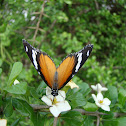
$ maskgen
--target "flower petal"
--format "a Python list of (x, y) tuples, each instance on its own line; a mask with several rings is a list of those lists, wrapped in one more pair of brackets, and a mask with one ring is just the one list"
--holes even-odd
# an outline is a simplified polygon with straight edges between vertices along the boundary
[(108, 98), (104, 98), (103, 100), (103, 104), (106, 105), (110, 105), (111, 103), (111, 102)]
[(108, 89), (109, 88), (103, 87), (102, 87), (101, 91), (107, 91)]
[(65, 99), (66, 98), (66, 94), (65, 91), (59, 90), (59, 95), (60, 95)]
[(91, 85), (91, 88), (96, 91), (97, 91), (97, 87), (95, 85)]
[(103, 100), (103, 96), (102, 93), (98, 93), (97, 96), (98, 101), (99, 100)]
[(66, 86), (70, 86), (71, 89), (75, 88), (79, 89), (79, 86), (75, 84), (71, 79), (66, 85)]
[(52, 102), (48, 97), (44, 95), (41, 99), (41, 100), (47, 104), (49, 106), (53, 105), (52, 104)]
[(47, 96), (51, 94), (52, 91), (51, 90), (47, 85), (46, 90), (46, 94)]
[(92, 96), (95, 102), (97, 101), (97, 98), (95, 94), (92, 94)]
[(7, 126), (7, 120), (5, 119), (0, 119), (0, 126)]
[(64, 96), (63, 98), (60, 94), (56, 96), (57, 103), (58, 102), (63, 102), (65, 100)]
[(110, 107), (106, 105), (102, 105), (101, 108), (106, 111), (110, 111)]
[(46, 96), (52, 101), (54, 100), (54, 96), (51, 94)]
[(91, 88), (99, 93), (101, 93), (101, 91), (105, 91), (109, 90), (105, 87), (102, 87), (100, 83), (99, 82), (96, 86), (92, 85), (91, 84)]
[(102, 89), (102, 87), (98, 82), (97, 87), (97, 92), (100, 93)]
[(56, 105), (53, 105), (53, 106), (49, 108), (50, 112), (52, 113), (54, 117), (58, 117), (61, 112), (61, 111), (58, 110)]
[(94, 103), (99, 107), (101, 107), (101, 104), (97, 101)]
[(21, 83), (16, 79), (15, 78), (14, 85)]
[(56, 104), (58, 109), (60, 112), (67, 111), (71, 109), (71, 107), (67, 101), (63, 101), (65, 102), (61, 102)]
[(58, 96), (56, 96), (57, 101), (59, 102), (64, 101), (66, 96), (65, 91), (61, 91), (61, 89), (58, 94)]

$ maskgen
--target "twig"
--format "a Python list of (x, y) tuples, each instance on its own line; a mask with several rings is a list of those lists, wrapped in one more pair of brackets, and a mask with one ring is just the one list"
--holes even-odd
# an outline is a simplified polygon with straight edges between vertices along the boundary
[[(31, 14), (37, 15), (41, 13), (42, 12), (34, 12)], [(43, 13), (44, 16), (49, 18), (49, 16), (48, 15)]]
[(90, 115), (94, 116), (101, 115), (108, 115), (108, 114), (96, 111), (97, 112), (89, 112), (82, 109), (73, 109), (73, 111), (77, 111), (84, 115)]
[(35, 40), (39, 29), (39, 25), (44, 11), (44, 7), (46, 2), (45, 0), (42, 5), (42, 9), (41, 9), (39, 18), (37, 23), (35, 32), (33, 38), (33, 42), (34, 40), (33, 45), (34, 45)]
[(126, 116), (126, 113), (119, 113), (115, 112), (114, 115), (114, 117), (117, 117)]
[(36, 110), (45, 109), (50, 107), (51, 106), (43, 105), (31, 104), (30, 104), (33, 109)]
[[(99, 5), (97, 1), (98, 0), (94, 0), (95, 2), (96, 9), (99, 10)], [(98, 18), (96, 20), (98, 26), (99, 24), (100, 23)]]
[(99, 126), (100, 122), (100, 117), (101, 116), (97, 115), (97, 125), (95, 126)]
[(56, 126), (57, 124), (58, 117), (55, 117), (54, 120), (53, 126)]
[(80, 15), (84, 14), (85, 12), (85, 14), (89, 12), (90, 10), (91, 12), (91, 8), (87, 9), (86, 10), (84, 9), (77, 13), (79, 14), (73, 17), (75, 18), (78, 17)]
[[(30, 29), (36, 29), (38, 28), (36, 27), (27, 27)], [(37, 29), (40, 30), (41, 32), (45, 32), (43, 29), (39, 28)]]
[[(98, 116), (99, 114), (99, 116), (102, 115), (108, 115), (108, 114), (96, 111), (97, 112), (92, 112), (86, 111), (82, 109), (74, 109), (71, 111), (77, 111), (84, 115)], [(30, 104), (33, 109), (35, 110), (46, 109), (50, 107), (51, 106), (44, 105)], [(120, 113), (114, 112), (113, 115), (114, 113), (114, 117), (126, 116), (126, 113)]]
[(97, 0), (93, 0), (95, 1), (96, 9), (99, 10), (99, 6)]
[(38, 46), (38, 48), (40, 48), (42, 44), (42, 43), (45, 39), (46, 37), (50, 32), (54, 26), (56, 22), (56, 20), (54, 20), (47, 32), (45, 34), (41, 42)]

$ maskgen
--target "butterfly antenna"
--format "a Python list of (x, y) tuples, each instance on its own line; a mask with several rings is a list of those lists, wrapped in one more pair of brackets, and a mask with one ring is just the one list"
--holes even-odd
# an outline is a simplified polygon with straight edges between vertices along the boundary
[(64, 98), (64, 99), (65, 101), (65, 97), (63, 97), (61, 93), (59, 91), (59, 95)]

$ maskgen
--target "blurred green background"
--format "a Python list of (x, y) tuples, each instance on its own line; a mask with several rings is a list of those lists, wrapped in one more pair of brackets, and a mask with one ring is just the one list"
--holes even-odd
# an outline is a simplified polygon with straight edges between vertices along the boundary
[[(14, 62), (19, 61), (23, 63), (23, 69), (18, 79), (20, 81), (24, 80), (28, 82), (28, 85), (33, 86), (36, 88), (38, 87), (42, 80), (31, 63), (29, 59), (24, 50), (22, 39), (26, 39), (30, 44), (46, 53), (51, 56), (57, 67), (63, 59), (65, 57), (69, 54), (80, 50), (86, 45), (90, 43), (94, 45), (93, 51), (87, 61), (84, 65), (79, 71), (73, 79), (73, 81), (77, 84), (81, 82), (85, 82), (90, 85), (100, 83), (105, 86), (116, 86), (118, 90), (118, 88), (126, 88), (126, 4), (125, 0), (47, 0), (43, 6), (43, 0), (1, 0), (0, 3), (0, 68), (0, 72), (1, 76), (0, 87), (5, 87)], [(37, 34), (35, 33), (38, 21), (40, 21), (38, 30)], [(40, 17), (41, 11), (43, 11), (41, 19)]]

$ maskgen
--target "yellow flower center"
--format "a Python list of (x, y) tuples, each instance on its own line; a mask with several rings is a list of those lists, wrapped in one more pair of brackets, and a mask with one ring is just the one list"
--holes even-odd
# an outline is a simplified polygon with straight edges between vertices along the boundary
[(52, 103), (53, 104), (59, 103), (58, 102), (55, 96)]
[(103, 102), (103, 100), (100, 100), (99, 103), (102, 104)]

